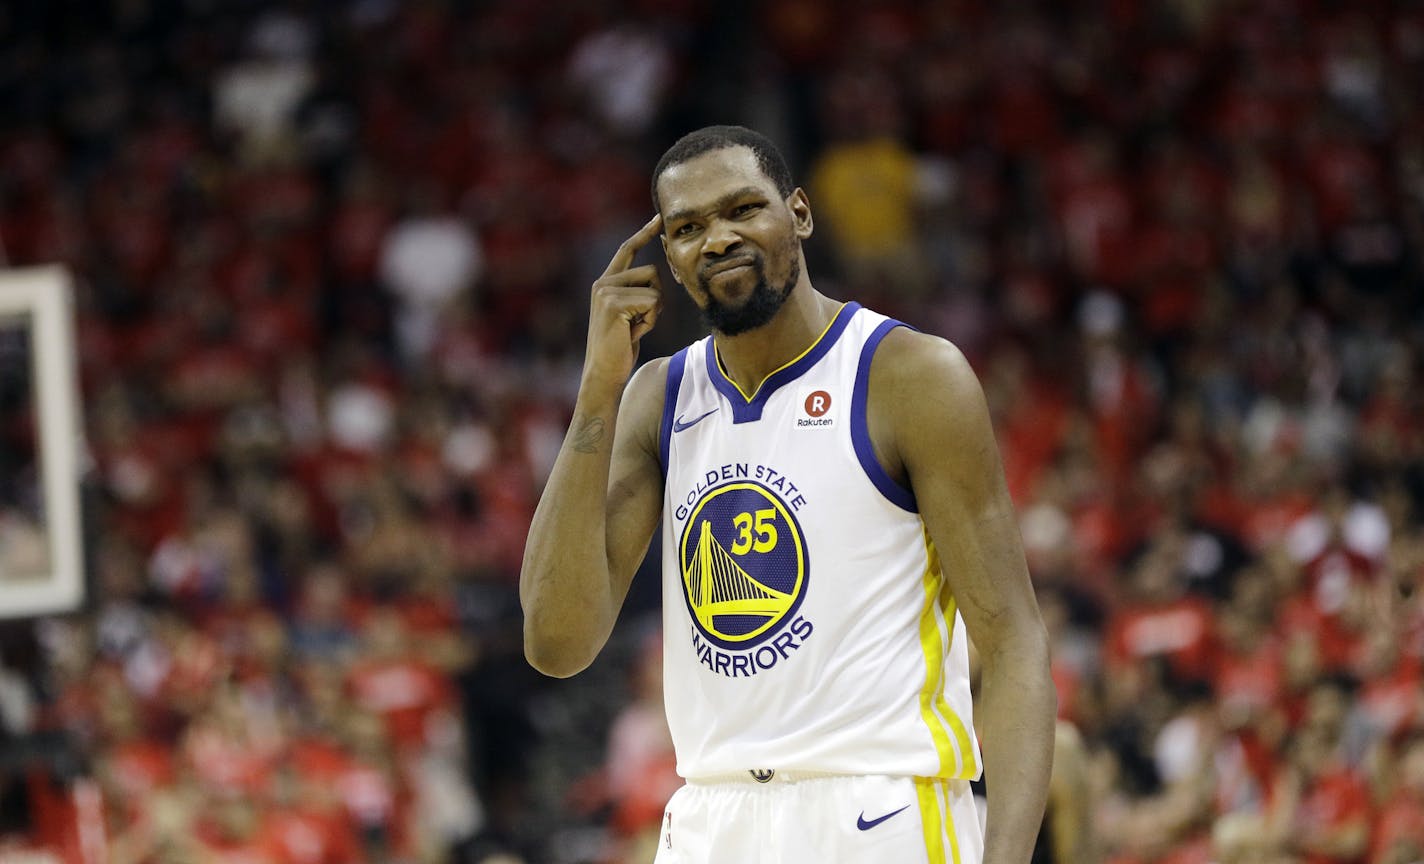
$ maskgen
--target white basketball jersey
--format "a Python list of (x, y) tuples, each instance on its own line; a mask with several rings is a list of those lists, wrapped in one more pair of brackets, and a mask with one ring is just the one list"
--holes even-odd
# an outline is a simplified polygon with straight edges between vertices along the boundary
[(865, 418), (870, 361), (883, 335), (901, 324), (850, 302), (803, 354), (774, 373), (749, 397), (726, 377), (709, 336), (670, 358), (659, 444), (666, 479), (663, 528), (665, 698), (681, 775), (693, 778), (764, 769), (974, 779), (981, 759), (973, 733), (965, 630), (910, 491), (887, 476), (873, 453)]

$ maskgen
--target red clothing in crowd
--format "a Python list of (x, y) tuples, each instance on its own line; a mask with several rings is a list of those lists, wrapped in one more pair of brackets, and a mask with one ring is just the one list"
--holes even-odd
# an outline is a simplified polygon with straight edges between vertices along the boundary
[(1214, 864), (1215, 858), (1213, 852), (1210, 834), (1198, 836), (1179, 845), (1165, 856), (1157, 860), (1156, 864)]
[(1402, 790), (1383, 805), (1374, 828), (1371, 859), (1381, 859), (1394, 845), (1412, 843), (1418, 850), (1424, 850), (1424, 796), (1409, 790)]
[(348, 823), (334, 814), (326, 814), (291, 808), (284, 808), (273, 811), (263, 823), (264, 844), (279, 855), (281, 864), (358, 864), (363, 858), (358, 840)]
[(1078, 670), (1058, 658), (1054, 658), (1049, 669), (1057, 696), (1058, 710), (1057, 715), (1058, 719), (1075, 720), (1079, 695), (1082, 684), (1082, 675)]
[(1212, 677), (1217, 698), (1223, 705), (1246, 708), (1263, 709), (1277, 703), (1283, 694), (1284, 674), (1280, 642), (1276, 637), (1267, 637), (1250, 651), (1234, 651), (1222, 648), (1217, 655), (1216, 671)]
[(111, 784), (129, 800), (140, 799), (173, 782), (176, 775), (172, 746), (150, 740), (135, 740), (114, 745), (108, 750), (106, 768)]
[(199, 852), (199, 859), (206, 864), (288, 864), (273, 838), (266, 831), (265, 820), (259, 823), (251, 834), (235, 837), (226, 835), (215, 826), (205, 820), (199, 822), (192, 834), (193, 843)]
[(1066, 244), (1066, 255), (1076, 271), (1088, 280), (1114, 288), (1124, 287), (1130, 279), (1135, 252), (1133, 225), (1136, 205), (1125, 173), (1110, 166), (1095, 163), (1096, 154), (1081, 152), (1083, 148), (1068, 148), (1059, 155), (1056, 213)]
[(1276, 754), (1271, 745), (1262, 739), (1254, 729), (1248, 728), (1226, 739), (1219, 748), (1215, 761), (1216, 787), (1214, 794), (1217, 812), (1224, 813), (1256, 810), (1263, 806), (1271, 793), (1273, 780), (1277, 770)]
[(1241, 502), (1245, 521), (1233, 527), (1253, 550), (1262, 550), (1281, 541), (1295, 522), (1314, 510), (1314, 500), (1303, 493), (1285, 493), (1263, 500)]
[[(1334, 831), (1361, 820), (1368, 822), (1371, 816), (1370, 792), (1368, 786), (1353, 772), (1346, 769), (1335, 769), (1320, 776), (1305, 789), (1295, 811), (1295, 825), (1297, 829), (1314, 834)], [(1316, 854), (1304, 854), (1303, 864), (1343, 864), (1338, 858)]]
[(251, 742), (226, 734), (211, 726), (192, 728), (184, 747), (185, 755), (190, 765), (202, 781), (212, 789), (233, 793), (251, 795), (260, 794), (268, 788), (276, 765), (276, 754)]
[(1186, 597), (1163, 604), (1127, 606), (1113, 618), (1109, 625), (1106, 643), (1109, 664), (1122, 664), (1158, 657), (1167, 659), (1174, 672), (1187, 679), (1206, 680), (1212, 671), (1213, 647), (1211, 612), (1207, 604), (1197, 597)]
[(380, 767), (353, 760), (337, 781), (335, 788), (349, 821), (362, 833), (381, 832), (388, 847), (400, 853), (409, 849), (416, 839), (411, 821), (412, 811), (412, 796), (409, 789), (395, 777)]
[(1366, 680), (1358, 697), (1358, 703), (1373, 727), (1387, 737), (1392, 737), (1417, 724), (1420, 720), (1420, 710), (1424, 697), (1420, 684), (1424, 679), (1424, 666), (1417, 657), (1403, 657), (1390, 672)]
[(1070, 413), (1066, 401), (1047, 387), (1029, 385), (1030, 392), (1016, 402), (1013, 412), (1002, 420), (998, 435), (1007, 484), (1014, 501), (1022, 503), (1030, 501), (1038, 479), (1050, 463), (1068, 431)]
[(397, 748), (422, 746), (425, 742), (426, 722), (433, 713), (453, 705), (453, 695), (450, 683), (441, 672), (428, 664), (412, 659), (372, 660), (357, 664), (350, 675), (349, 683), (354, 699), (361, 707), (382, 717)]
[(330, 740), (317, 737), (303, 737), (290, 743), (284, 760), (292, 769), (294, 775), (302, 781), (329, 790), (334, 789), (338, 780), (353, 766), (353, 760), (347, 752)]
[(1322, 667), (1328, 670), (1341, 671), (1349, 669), (1358, 659), (1362, 649), (1363, 635), (1349, 627), (1339, 615), (1323, 612), (1317, 603), (1313, 592), (1300, 592), (1283, 604), (1278, 616), (1278, 627), (1284, 637), (1305, 634), (1315, 643)]

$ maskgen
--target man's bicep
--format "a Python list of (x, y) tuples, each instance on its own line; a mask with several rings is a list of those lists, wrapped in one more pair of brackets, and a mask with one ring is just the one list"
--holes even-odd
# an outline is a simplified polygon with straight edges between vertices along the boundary
[(941, 503), (940, 495), (932, 494), (920, 498), (922, 515), (940, 553), (944, 573), (970, 635), (985, 655), (995, 655), (1003, 638), (1021, 626), (1036, 625), (1039, 620), (1035, 600), (1023, 558), (1016, 520), (1011, 508), (993, 508), (977, 511), (959, 502)]
[(641, 368), (630, 381), (622, 403), (616, 428), (607, 495), (606, 541), (609, 567), (616, 594), (621, 600), (648, 549), (661, 514), (663, 479), (658, 452), (659, 433), (666, 365), (664, 361), (654, 361)]
[(917, 335), (918, 346), (898, 377), (905, 392), (895, 403), (897, 444), (927, 528), (941, 554), (944, 572), (973, 639), (986, 652), (994, 651), (999, 638), (1016, 623), (1038, 623), (1038, 612), (1021, 545), (1016, 513), (1009, 495), (985, 399), (977, 379), (962, 355), (948, 343)]

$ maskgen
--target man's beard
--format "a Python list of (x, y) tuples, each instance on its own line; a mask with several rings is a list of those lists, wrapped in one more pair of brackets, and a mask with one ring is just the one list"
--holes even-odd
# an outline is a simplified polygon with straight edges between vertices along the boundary
[(793, 289), (800, 276), (799, 258), (793, 258), (789, 276), (779, 288), (774, 289), (767, 280), (764, 260), (759, 257), (752, 265), (759, 279), (752, 292), (741, 305), (734, 307), (722, 303), (712, 292), (709, 280), (703, 276), (698, 277), (699, 286), (706, 297), (706, 305), (700, 310), (703, 321), (712, 329), (726, 336), (735, 336), (765, 325), (775, 316)]

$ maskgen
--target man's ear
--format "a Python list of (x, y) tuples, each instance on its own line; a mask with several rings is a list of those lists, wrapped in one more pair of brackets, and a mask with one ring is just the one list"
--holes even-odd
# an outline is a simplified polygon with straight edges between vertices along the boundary
[(813, 235), (814, 224), (808, 197), (803, 188), (797, 187), (786, 200), (787, 205), (792, 213), (798, 238), (802, 240), (808, 239)]
[(660, 234), (659, 237), (665, 257), (668, 261), (669, 265), (668, 269), (671, 274), (674, 281), (681, 285), (683, 284), (681, 279), (676, 269), (671, 266), (670, 257), (668, 254), (668, 241), (665, 234)]

